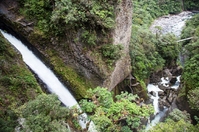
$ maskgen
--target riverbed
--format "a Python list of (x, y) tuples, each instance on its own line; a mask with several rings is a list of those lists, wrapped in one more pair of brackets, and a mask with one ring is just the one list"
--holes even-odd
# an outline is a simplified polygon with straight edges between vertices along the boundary
[(183, 28), (185, 25), (186, 20), (190, 19), (193, 15), (193, 13), (189, 11), (186, 11), (182, 12), (178, 14), (174, 15), (169, 15), (171, 14), (164, 16), (163, 16), (155, 20), (152, 24), (150, 28), (150, 29), (152, 32), (152, 33), (156, 34), (157, 30), (158, 30), (157, 27), (161, 27), (160, 33), (163, 34), (172, 33), (178, 37), (179, 37), (181, 33)]

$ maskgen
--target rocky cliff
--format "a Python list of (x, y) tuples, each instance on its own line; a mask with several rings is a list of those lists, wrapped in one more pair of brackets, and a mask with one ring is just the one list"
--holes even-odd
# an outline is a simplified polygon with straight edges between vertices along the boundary
[(131, 34), (132, 14), (132, 5), (131, 0), (122, 0), (116, 8), (118, 9), (116, 12), (115, 27), (109, 34), (113, 44), (115, 45), (120, 44), (124, 47), (122, 51), (122, 57), (114, 63), (114, 64), (110, 69), (107, 65), (103, 60), (99, 60), (99, 58), (93, 50), (96, 49), (89, 49), (85, 48), (84, 44), (78, 41), (75, 41), (75, 38), (80, 38), (81, 29), (79, 29), (65, 33), (61, 39), (54, 36), (45, 37), (36, 29), (34, 25), (34, 21), (30, 21), (25, 18), (18, 12), (19, 8), (18, 4), (16, 0), (9, 0), (7, 1), (0, 1), (0, 7), (1, 27), (10, 27), (15, 30), (20, 37), (24, 37), (27, 41), (31, 43), (31, 46), (29, 45), (32, 49), (36, 48), (35, 52), (36, 51), (40, 52), (43, 60), (47, 63), (70, 89), (74, 95), (78, 98), (83, 97), (85, 92), (87, 88), (98, 86), (106, 87), (111, 90), (119, 83), (130, 74), (130, 70), (129, 43)]

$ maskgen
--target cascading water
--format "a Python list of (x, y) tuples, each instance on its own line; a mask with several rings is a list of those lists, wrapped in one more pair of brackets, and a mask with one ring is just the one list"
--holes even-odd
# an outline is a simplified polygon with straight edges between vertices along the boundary
[[(147, 124), (146, 129), (147, 130), (148, 130), (153, 126), (154, 126), (160, 121), (162, 117), (164, 117), (165, 114), (168, 109), (169, 108), (164, 107), (164, 110), (162, 111), (160, 111), (158, 103), (159, 99), (158, 91), (159, 93), (159, 91), (164, 92), (164, 91), (159, 88), (158, 85), (152, 84), (148, 84), (147, 88), (149, 93), (152, 92), (156, 93), (155, 94), (154, 96), (151, 96), (151, 99), (153, 99), (153, 104), (155, 112), (154, 111), (155, 118), (149, 123), (151, 124)], [(168, 77), (166, 78), (162, 77), (161, 80), (161, 82), (159, 84), (169, 88), (169, 86), (168, 83), (169, 85)], [(180, 76), (178, 76), (177, 79), (176, 83), (170, 87), (170, 88), (174, 89), (178, 89), (178, 88), (180, 84)]]
[[(43, 62), (36, 57), (24, 44), (13, 36), (1, 30), (0, 31), (7, 40), (15, 47), (19, 50), (25, 63), (30, 67), (47, 86), (48, 90), (52, 93), (55, 93), (58, 97), (59, 99), (64, 105), (69, 107), (76, 106), (79, 108), (81, 108), (80, 107), (75, 99), (68, 90), (58, 79), (55, 75), (49, 68), (45, 66)], [(86, 128), (86, 124), (84, 121), (80, 120), (79, 121), (79, 122), (82, 127), (82, 128)], [(89, 127), (89, 131), (95, 131), (94, 126), (93, 122), (89, 123), (93, 126)], [(86, 114), (82, 114), (83, 118), (87, 118), (87, 116)]]
[[(177, 36), (175, 37), (180, 37), (180, 35), (184, 25), (185, 25), (185, 21), (189, 19), (193, 16), (193, 13), (191, 12), (183, 12), (177, 15), (171, 15), (160, 17), (159, 19), (155, 20), (150, 29), (153, 33), (156, 33), (157, 28), (155, 27), (160, 26), (162, 30), (161, 31), (162, 34), (171, 33), (172, 33)], [(155, 96), (151, 96), (151, 99), (153, 99), (153, 104), (155, 112), (155, 114), (154, 112), (155, 118), (149, 123), (151, 124), (147, 124), (146, 130), (149, 130), (152, 126), (156, 125), (165, 114), (168, 109), (169, 108), (164, 108), (164, 110), (162, 111), (159, 110), (159, 105), (158, 107), (159, 100), (158, 102), (159, 98), (158, 92), (161, 91), (163, 91), (157, 86), (159, 85), (149, 84), (147, 87), (149, 93), (153, 91), (155, 94)], [(168, 87), (169, 82), (168, 78), (161, 78), (161, 83), (159, 83), (165, 87)], [(180, 76), (178, 76), (177, 79), (176, 83), (172, 86), (169, 88), (174, 89), (178, 89), (178, 88), (180, 84)]]

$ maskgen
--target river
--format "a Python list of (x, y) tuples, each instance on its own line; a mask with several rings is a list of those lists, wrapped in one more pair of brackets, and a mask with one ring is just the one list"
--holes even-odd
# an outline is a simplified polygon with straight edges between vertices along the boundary
[[(161, 34), (173, 33), (175, 36), (179, 38), (183, 28), (185, 26), (186, 20), (190, 19), (193, 15), (193, 13), (188, 11), (184, 11), (179, 14), (175, 15), (169, 15), (163, 16), (155, 20), (151, 26), (150, 29), (152, 32), (152, 33), (156, 34), (157, 32)], [(159, 97), (158, 92), (159, 92), (163, 91), (159, 88), (159, 85), (152, 84), (148, 84), (147, 88), (149, 93), (152, 91), (154, 92), (155, 96), (151, 95), (151, 99), (153, 100), (153, 104), (155, 112), (155, 114), (154, 112), (155, 118), (147, 125), (146, 130), (148, 130), (153, 126), (154, 126), (160, 121), (163, 116), (164, 118), (166, 111), (169, 109), (165, 107), (163, 108), (165, 109), (161, 110), (159, 108)], [(180, 84), (180, 76), (178, 76), (177, 79), (176, 83), (172, 86), (170, 88), (174, 89), (178, 89), (178, 88)], [(163, 85), (166, 87), (169, 82), (168, 78), (161, 78), (162, 82), (158, 83)], [(158, 26), (159, 28), (159, 29), (157, 28)]]

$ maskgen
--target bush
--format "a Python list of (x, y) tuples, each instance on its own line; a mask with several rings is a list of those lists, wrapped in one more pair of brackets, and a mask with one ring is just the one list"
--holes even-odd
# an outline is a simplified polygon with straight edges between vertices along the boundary
[[(87, 98), (80, 101), (80, 105), (84, 112), (89, 112), (89, 116), (96, 126), (98, 131), (107, 132), (107, 131), (111, 131), (118, 132), (126, 130), (131, 130), (131, 131), (136, 129), (139, 130), (142, 126), (141, 122), (141, 118), (148, 118), (151, 113), (152, 115), (153, 111), (153, 107), (150, 105), (145, 105), (139, 106), (134, 102), (138, 99), (139, 100), (138, 96), (127, 93), (120, 93), (122, 94), (116, 96), (114, 101), (111, 93), (105, 88), (98, 87), (96, 88), (88, 91)], [(86, 109), (90, 106), (93, 106), (94, 105), (93, 109)]]

